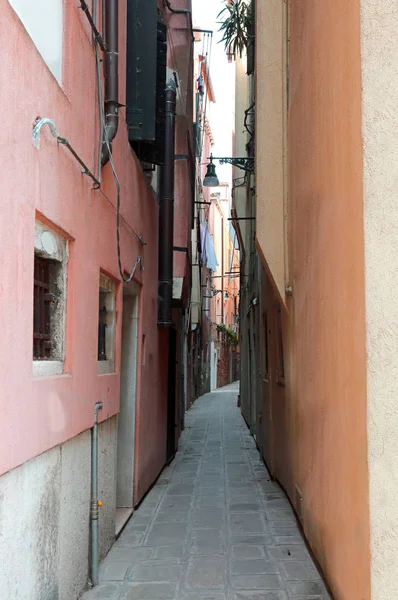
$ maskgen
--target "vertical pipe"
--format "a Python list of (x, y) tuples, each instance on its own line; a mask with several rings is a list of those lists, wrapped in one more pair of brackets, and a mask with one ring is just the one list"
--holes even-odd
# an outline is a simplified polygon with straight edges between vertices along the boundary
[(102, 410), (102, 403), (96, 403), (94, 411), (94, 424), (92, 434), (92, 446), (91, 450), (92, 454), (91, 469), (92, 470), (91, 477), (91, 533), (92, 551), (91, 578), (93, 586), (98, 584), (99, 558), (99, 546), (98, 523), (98, 413), (101, 408)]
[[(104, 0), (104, 11), (105, 21), (104, 28), (107, 51), (105, 57), (105, 134), (110, 146), (117, 133), (119, 121), (118, 80), (119, 76), (118, 63), (118, 0)], [(102, 149), (102, 167), (109, 161), (109, 150), (108, 145), (105, 140)]]
[(158, 325), (168, 327), (172, 326), (172, 300), (173, 278), (173, 249), (174, 227), (174, 188), (175, 176), (174, 172), (175, 166), (175, 122), (176, 100), (176, 85), (172, 78), (166, 88), (165, 146), (165, 157), (164, 164), (161, 170), (159, 212), (159, 272), (158, 293), (159, 297), (158, 320)]
[(221, 247), (222, 245), (221, 254), (221, 265), (222, 275), (221, 282), (222, 296), (221, 303), (222, 319), (222, 323), (224, 323), (224, 218), (222, 215), (221, 220)]

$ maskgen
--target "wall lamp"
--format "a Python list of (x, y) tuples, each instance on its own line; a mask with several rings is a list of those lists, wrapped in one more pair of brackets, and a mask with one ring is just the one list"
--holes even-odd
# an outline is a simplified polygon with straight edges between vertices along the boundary
[[(212, 290), (211, 293), (212, 294), (211, 297), (213, 297), (217, 295), (219, 293), (223, 293), (224, 291), (224, 290)], [(225, 292), (224, 299), (226, 302), (229, 298), (229, 294), (227, 290), (225, 290)]]
[(210, 162), (207, 166), (207, 170), (206, 175), (203, 181), (203, 187), (215, 187), (219, 186), (219, 180), (216, 173), (216, 169), (213, 160), (218, 160), (222, 164), (230, 164), (245, 171), (249, 171), (250, 172), (254, 171), (254, 157), (215, 157), (214, 158), (212, 154), (209, 158)]

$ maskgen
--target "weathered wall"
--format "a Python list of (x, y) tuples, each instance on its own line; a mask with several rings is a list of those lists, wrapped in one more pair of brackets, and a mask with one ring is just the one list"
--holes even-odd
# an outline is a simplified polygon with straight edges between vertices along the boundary
[[(3, 342), (0, 352), (0, 379), (2, 392), (0, 400), (0, 474), (88, 429), (93, 423), (95, 403), (100, 400), (105, 404), (99, 418), (105, 420), (118, 413), (122, 300), (119, 286), (116, 305), (116, 372), (98, 376), (97, 359), (99, 273), (101, 269), (119, 281), (116, 246), (115, 186), (109, 163), (102, 171), (102, 192), (93, 190), (90, 179), (81, 174), (81, 167), (63, 146), (59, 146), (46, 128), (42, 130), (40, 151), (33, 147), (32, 126), (38, 116), (52, 118), (60, 131), (95, 172), (97, 161), (99, 128), (94, 54), (89, 29), (83, 14), (74, 3), (65, 2), (63, 20), (63, 67), (61, 85), (51, 74), (11, 5), (6, 1), (2, 15), (4, 30), (4, 66), (0, 74), (0, 97), (9, 107), (0, 153), (0, 158), (5, 175), (2, 179), (1, 241), (0, 260), (2, 308), (0, 319)], [(147, 341), (145, 370), (138, 373), (137, 404), (140, 408), (135, 427), (143, 432), (138, 437), (137, 455), (141, 454), (141, 464), (136, 468), (137, 502), (162, 468), (166, 457), (161, 428), (165, 428), (164, 391), (167, 374), (163, 368), (167, 349), (162, 348), (157, 329), (157, 255), (158, 207), (153, 193), (128, 143), (124, 112), (121, 108), (119, 130), (113, 146), (114, 159), (121, 185), (121, 211), (128, 224), (121, 222), (121, 261), (126, 272), (130, 272), (138, 255), (142, 256), (145, 272), (137, 270), (135, 278), (140, 288), (140, 342), (144, 334)], [(35, 216), (67, 236), (69, 241), (67, 296), (65, 374), (55, 377), (32, 377), (33, 268)], [(126, 1), (119, 1), (120, 101), (125, 103), (125, 41)], [(145, 247), (140, 244), (130, 227), (146, 241)]]
[[(361, 81), (359, 1), (327, 0), (321, 3), (301, 0), (291, 3), (288, 152), (289, 157), (288, 246), (293, 297), (283, 315), (283, 332), (285, 371), (285, 392), (271, 401), (272, 422), (263, 434), (270, 432), (273, 447), (267, 450), (274, 459), (275, 473), (288, 492), (302, 520), (305, 533), (337, 600), (369, 599), (369, 532), (366, 409), (366, 360), (365, 331), (361, 125)], [(258, 246), (266, 267), (281, 293), (282, 277), (282, 174), (283, 114), (277, 112), (283, 108), (283, 49), (286, 35), (283, 27), (282, 2), (258, 3), (257, 47), (257, 196)]]
[(398, 510), (397, 500), (398, 478), (398, 454), (397, 450), (398, 420), (397, 398), (398, 394), (398, 307), (397, 303), (398, 291), (397, 266), (398, 229), (397, 185), (398, 177), (397, 157), (398, 153), (398, 81), (396, 68), (398, 13), (396, 1), (390, 0), (381, 3), (374, 0), (361, 0), (361, 38), (362, 62), (364, 174), (364, 212), (367, 346), (368, 424), (371, 546), (372, 566), (372, 600), (388, 600), (398, 596), (397, 572)]
[[(7, 558), (0, 567), (0, 587), (4, 598), (19, 598), (23, 600), (75, 600), (86, 585), (89, 572), (89, 524), (91, 472), (91, 432), (85, 432), (69, 441), (46, 452), (4, 475), (0, 479), (0, 555)], [(116, 417), (99, 425), (99, 498), (104, 504), (100, 511), (100, 552), (102, 557), (106, 554), (114, 538), (115, 526), (115, 457)]]
[[(287, 398), (289, 406), (281, 423), (278, 438), (291, 440), (293, 461), (292, 479), (286, 477), (292, 465), (281, 465), (277, 474), (284, 483), (303, 518), (304, 530), (330, 584), (336, 600), (369, 599), (369, 533), (366, 398), (366, 363), (364, 287), (362, 156), (361, 147), (361, 82), (359, 1), (327, 0), (321, 3), (304, 0), (291, 3), (289, 147), (290, 167), (290, 220), (291, 264), (293, 276), (293, 315), (288, 326), (293, 329), (294, 369), (293, 383)], [(302, 495), (302, 507), (295, 489), (296, 484)]]
[(285, 71), (283, 45), (286, 38), (284, 30), (284, 15), (286, 3), (279, 0), (269, 0), (266, 2), (256, 1), (256, 75), (255, 79), (256, 107), (256, 231), (257, 243), (265, 260), (268, 271), (282, 299), (285, 299), (285, 257), (284, 200), (285, 194), (284, 157), (284, 79)]

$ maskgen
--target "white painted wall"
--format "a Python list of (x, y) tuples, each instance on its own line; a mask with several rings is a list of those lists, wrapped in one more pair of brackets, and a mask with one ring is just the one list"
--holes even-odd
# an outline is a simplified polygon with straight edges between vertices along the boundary
[[(4, 475), (0, 479), (0, 597), (5, 599), (32, 600), (76, 600), (86, 585), (89, 572), (89, 521), (91, 474), (91, 432), (87, 431), (60, 446), (56, 447)], [(99, 495), (104, 504), (100, 511), (100, 546), (101, 558), (105, 555), (114, 539), (115, 525), (115, 468), (116, 446), (116, 417), (99, 425)]]
[(398, 597), (398, 404), (398, 108), (398, 72), (397, 67), (398, 45), (398, 9), (396, 0), (361, 0), (361, 29), (363, 101), (364, 197), (364, 224), (365, 240), (368, 395), (368, 449), (370, 493), (371, 559), (372, 600), (390, 600)]
[(62, 75), (62, 56), (63, 34), (63, 0), (9, 0), (10, 4), (18, 15), (36, 47), (50, 70), (53, 74), (59, 83), (61, 83)]

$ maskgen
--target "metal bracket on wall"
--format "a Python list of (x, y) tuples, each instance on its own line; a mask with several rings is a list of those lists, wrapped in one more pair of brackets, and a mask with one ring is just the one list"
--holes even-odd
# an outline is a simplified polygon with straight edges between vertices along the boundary
[(286, 285), (285, 288), (285, 294), (288, 296), (293, 296), (293, 287), (290, 285)]

